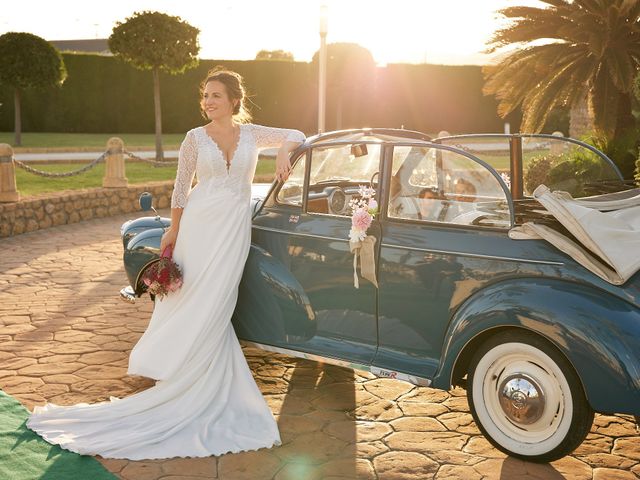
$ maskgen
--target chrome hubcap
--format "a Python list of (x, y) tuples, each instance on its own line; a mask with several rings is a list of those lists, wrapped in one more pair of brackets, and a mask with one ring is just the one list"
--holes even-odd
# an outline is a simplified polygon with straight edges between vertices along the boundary
[(537, 382), (528, 376), (523, 374), (515, 374), (507, 377), (503, 380), (498, 390), (499, 401), (502, 408), (507, 417), (514, 423), (524, 425), (529, 425), (534, 423), (541, 418), (544, 412), (545, 400), (544, 392)]

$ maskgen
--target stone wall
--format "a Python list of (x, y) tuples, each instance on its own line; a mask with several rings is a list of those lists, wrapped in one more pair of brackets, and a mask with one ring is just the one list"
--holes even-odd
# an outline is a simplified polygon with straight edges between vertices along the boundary
[(153, 194), (155, 208), (166, 208), (170, 206), (170, 200), (173, 187), (173, 181), (163, 181), (118, 188), (101, 188), (73, 191), (67, 191), (48, 195), (22, 199), (18, 202), (8, 203), (0, 203), (0, 237), (6, 237), (58, 225), (68, 224), (90, 219), (131, 212), (139, 210), (138, 198), (141, 193), (147, 191)]

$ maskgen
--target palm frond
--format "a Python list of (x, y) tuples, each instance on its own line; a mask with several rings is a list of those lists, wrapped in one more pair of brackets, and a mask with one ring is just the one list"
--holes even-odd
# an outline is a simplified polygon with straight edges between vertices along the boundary
[(553, 7), (567, 7), (571, 4), (568, 1), (564, 0), (539, 0), (543, 3), (545, 3), (552, 6)]
[(520, 42), (528, 42), (543, 38), (557, 38), (557, 30), (563, 23), (556, 12), (551, 9), (543, 9), (531, 7), (509, 7), (498, 12), (513, 20), (507, 27), (497, 30), (491, 37), (487, 43), (490, 47), (494, 49), (504, 45)]
[(622, 93), (630, 93), (633, 87), (634, 78), (638, 72), (637, 65), (630, 61), (625, 57), (611, 56), (604, 59), (603, 66), (605, 67), (610, 78), (615, 87)]
[(622, 0), (620, 7), (620, 15), (628, 19), (637, 19), (640, 15), (640, 0)]
[(574, 0), (573, 3), (577, 7), (587, 11), (596, 13), (601, 14), (606, 14), (607, 8), (613, 6), (618, 3), (620, 3), (620, 0)]
[[(546, 77), (541, 83), (541, 88), (530, 91), (523, 102), (523, 120), (521, 130), (529, 132), (539, 132), (543, 127), (550, 113), (555, 107), (573, 105), (579, 98), (583, 98), (587, 93), (587, 85), (580, 86), (582, 79), (579, 72), (584, 69), (584, 65), (575, 62), (571, 62), (559, 67), (554, 72)], [(567, 83), (566, 78), (573, 78), (575, 82)]]
[[(586, 91), (584, 71), (579, 77), (572, 72), (587, 69), (591, 62), (587, 63), (584, 58), (591, 58), (582, 46), (575, 46), (568, 50), (565, 45), (555, 44), (548, 44), (520, 50), (509, 56), (491, 70), (485, 70), (486, 80), (483, 93), (495, 95), (498, 100), (498, 114), (504, 116), (522, 105), (525, 117), (523, 121), (528, 131), (541, 128), (550, 111), (556, 106), (572, 102), (578, 94), (585, 96)], [(564, 78), (566, 85), (561, 96), (552, 101), (539, 99), (553, 98), (562, 87), (559, 83)], [(577, 92), (572, 96), (565, 92)], [(571, 78), (571, 82), (566, 82), (566, 78)]]

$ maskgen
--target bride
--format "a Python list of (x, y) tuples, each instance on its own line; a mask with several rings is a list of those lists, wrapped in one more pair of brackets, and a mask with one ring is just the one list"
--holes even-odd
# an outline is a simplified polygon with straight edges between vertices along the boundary
[[(247, 123), (249, 116), (244, 104), (245, 94), (241, 76), (229, 70), (213, 69), (201, 85), (201, 108), (210, 122), (188, 132), (180, 148), (178, 167), (171, 205), (171, 226), (161, 238), (161, 251), (168, 245), (174, 245), (173, 258), (183, 271), (182, 289), (156, 302), (148, 328), (130, 353), (128, 373), (157, 379), (155, 387), (122, 399), (112, 397), (110, 402), (64, 406), (50, 404), (35, 408), (26, 425), (51, 443), (81, 454), (100, 455), (106, 458), (153, 459), (176, 457), (200, 457), (269, 447), (281, 444), (277, 425), (251, 374), (230, 321), (236, 302), (239, 284), (250, 245), (250, 194), (260, 147), (280, 147), (276, 161), (276, 177), (283, 181), (290, 174), (289, 155), (305, 138), (300, 131), (265, 127)], [(196, 173), (199, 182), (192, 190), (191, 185)]]

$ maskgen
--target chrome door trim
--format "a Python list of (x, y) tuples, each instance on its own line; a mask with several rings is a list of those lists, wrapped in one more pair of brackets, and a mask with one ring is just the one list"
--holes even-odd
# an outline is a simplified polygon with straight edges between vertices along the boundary
[(564, 266), (563, 262), (548, 261), (517, 258), (486, 255), (462, 252), (455, 252), (443, 250), (428, 249), (398, 245), (386, 243), (382, 243), (380, 246), (385, 247), (415, 251), (425, 253), (435, 253), (440, 254), (461, 256), (466, 257), (487, 259), (494, 260), (511, 261), (529, 263), (549, 265)]
[(278, 229), (256, 225), (253, 225), (252, 228), (264, 231), (289, 235), (305, 237), (323, 239), (332, 241), (336, 241), (349, 242), (348, 238), (331, 237), (327, 236), (313, 234), (307, 233), (296, 232), (285, 230)]
[[(426, 249), (422, 248), (405, 246), (386, 243), (382, 243), (380, 247), (386, 247), (420, 252), (425, 253), (431, 253), (460, 256), (474, 258), (519, 262), (548, 265), (561, 266), (566, 265), (562, 262), (537, 260), (511, 257), (503, 257), (497, 256), (476, 254), (463, 252), (456, 252), (444, 250)], [(321, 239), (333, 241), (339, 241), (349, 243), (348, 239), (342, 238), (296, 232), (255, 225), (251, 227), (259, 230), (282, 234), (286, 234), (296, 236)]]
[(250, 341), (240, 340), (242, 345), (267, 351), (309, 360), (362, 371), (368, 372), (380, 378), (388, 378), (406, 381), (415, 385), (427, 387), (431, 385), (432, 381), (426, 378), (400, 372), (385, 369), (375, 366), (356, 363), (348, 361), (290, 349), (268, 345)]

